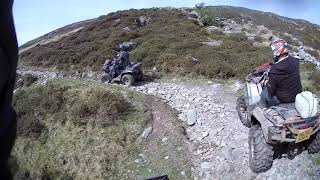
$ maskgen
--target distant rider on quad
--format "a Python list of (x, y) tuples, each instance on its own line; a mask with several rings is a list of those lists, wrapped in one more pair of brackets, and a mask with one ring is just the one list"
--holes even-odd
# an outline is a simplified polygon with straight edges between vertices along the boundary
[(115, 58), (112, 59), (114, 60), (107, 59), (104, 64), (103, 66), (103, 70), (106, 71), (111, 72), (109, 73), (113, 76), (111, 77), (114, 78), (118, 76), (121, 72), (122, 71), (127, 67), (131, 65), (131, 63), (129, 57), (129, 53), (126, 51), (120, 51)]
[(264, 107), (268, 107), (277, 105), (281, 103), (291, 103), (295, 102), (296, 95), (302, 92), (302, 88), (299, 71), (299, 65), (300, 61), (297, 59), (289, 55), (288, 45), (286, 41), (282, 39), (278, 39), (271, 36), (269, 39), (270, 41), (270, 46), (273, 51), (274, 61), (272, 65), (268, 74), (268, 80), (266, 83), (266, 88), (263, 89), (261, 96), (261, 105)]
[(126, 68), (126, 67), (131, 65), (131, 63), (129, 57), (129, 53), (126, 51), (120, 51), (119, 53), (118, 51), (116, 58), (114, 60), (116, 64), (116, 69), (120, 72)]

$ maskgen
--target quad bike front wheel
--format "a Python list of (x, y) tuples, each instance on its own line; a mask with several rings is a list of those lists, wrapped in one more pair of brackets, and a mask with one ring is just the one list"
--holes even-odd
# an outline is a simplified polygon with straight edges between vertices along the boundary
[(264, 172), (268, 170), (272, 167), (273, 161), (273, 157), (274, 153), (272, 145), (271, 145), (266, 142), (261, 128), (260, 125), (254, 125), (250, 128), (249, 135), (249, 158), (250, 168), (251, 168), (253, 172), (257, 173)]
[(319, 152), (320, 150), (320, 133), (318, 132), (313, 139), (311, 143), (308, 147), (308, 153), (310, 154), (314, 154)]
[(250, 129), (251, 125), (251, 124), (249, 120), (248, 113), (249, 115), (248, 111), (247, 104), (246, 104), (244, 95), (240, 96), (237, 100), (237, 104), (236, 109), (238, 113), (238, 115), (240, 119), (244, 126), (249, 127)]
[(122, 76), (121, 81), (122, 83), (129, 86), (133, 85), (135, 81), (134, 77), (130, 74), (126, 74)]
[(104, 73), (101, 77), (101, 82), (103, 83), (107, 82), (105, 83), (110, 83), (112, 80), (112, 76), (110, 74), (106, 73)]

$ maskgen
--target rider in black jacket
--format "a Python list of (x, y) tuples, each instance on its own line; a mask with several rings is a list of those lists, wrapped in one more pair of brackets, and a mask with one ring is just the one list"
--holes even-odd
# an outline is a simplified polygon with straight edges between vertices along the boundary
[(8, 160), (15, 140), (16, 130), (16, 115), (11, 105), (12, 97), (13, 90), (15, 81), (16, 69), (18, 57), (18, 49), (15, 31), (13, 20), (12, 11), (13, 0), (1, 0), (0, 3), (0, 179), (6, 180), (12, 178), (9, 172), (8, 167)]
[(261, 97), (261, 103), (266, 107), (274, 106), (280, 103), (291, 103), (295, 102), (296, 95), (302, 92), (302, 87), (300, 77), (299, 69), (299, 65), (300, 61), (297, 59), (288, 55), (289, 53), (287, 46), (287, 43), (283, 40), (270, 37), (271, 43), (270, 45), (273, 51), (275, 61), (270, 69), (268, 76), (270, 77), (266, 85), (267, 88), (263, 90)]

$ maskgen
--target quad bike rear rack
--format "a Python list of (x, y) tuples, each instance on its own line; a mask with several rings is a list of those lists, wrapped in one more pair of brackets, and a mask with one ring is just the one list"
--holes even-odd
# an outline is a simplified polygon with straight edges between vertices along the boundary
[[(312, 132), (311, 137), (314, 133), (315, 135), (320, 129), (319, 123), (320, 125), (319, 113), (317, 116), (305, 119), (303, 119), (295, 121), (285, 121), (282, 128), (271, 126), (268, 130), (268, 138), (273, 141), (288, 142), (295, 142), (296, 140), (296, 136), (299, 132), (299, 130), (306, 128), (312, 128)], [(291, 136), (292, 137), (287, 137), (287, 136)]]
[[(272, 132), (271, 131), (269, 128), (268, 138), (272, 141), (280, 141), (281, 143), (286, 142), (295, 142), (296, 140), (296, 138), (291, 138), (287, 137), (287, 135), (291, 135), (291, 132), (287, 130), (285, 129), (287, 128), (284, 128), (282, 129), (280, 134), (276, 134)], [(320, 126), (318, 125), (317, 127), (313, 128), (313, 132), (312, 132), (311, 136), (315, 134), (320, 130)]]

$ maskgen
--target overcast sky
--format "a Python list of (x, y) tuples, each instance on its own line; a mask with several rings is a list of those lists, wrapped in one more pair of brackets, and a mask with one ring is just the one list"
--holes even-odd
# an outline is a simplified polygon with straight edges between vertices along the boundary
[(20, 45), (60, 27), (79, 21), (97, 17), (114, 11), (135, 8), (135, 9), (157, 7), (166, 7), (170, 6), (175, 7), (194, 7), (194, 5), (201, 2), (205, 2), (206, 5), (228, 5), (245, 7), (258, 10), (271, 12), (288, 17), (308, 20), (313, 23), (320, 24), (320, 13), (318, 12), (320, 7), (320, 0), (193, 0), (195, 1), (187, 0), (119, 0), (15, 0), (14, 7), (14, 15), (19, 45)]

